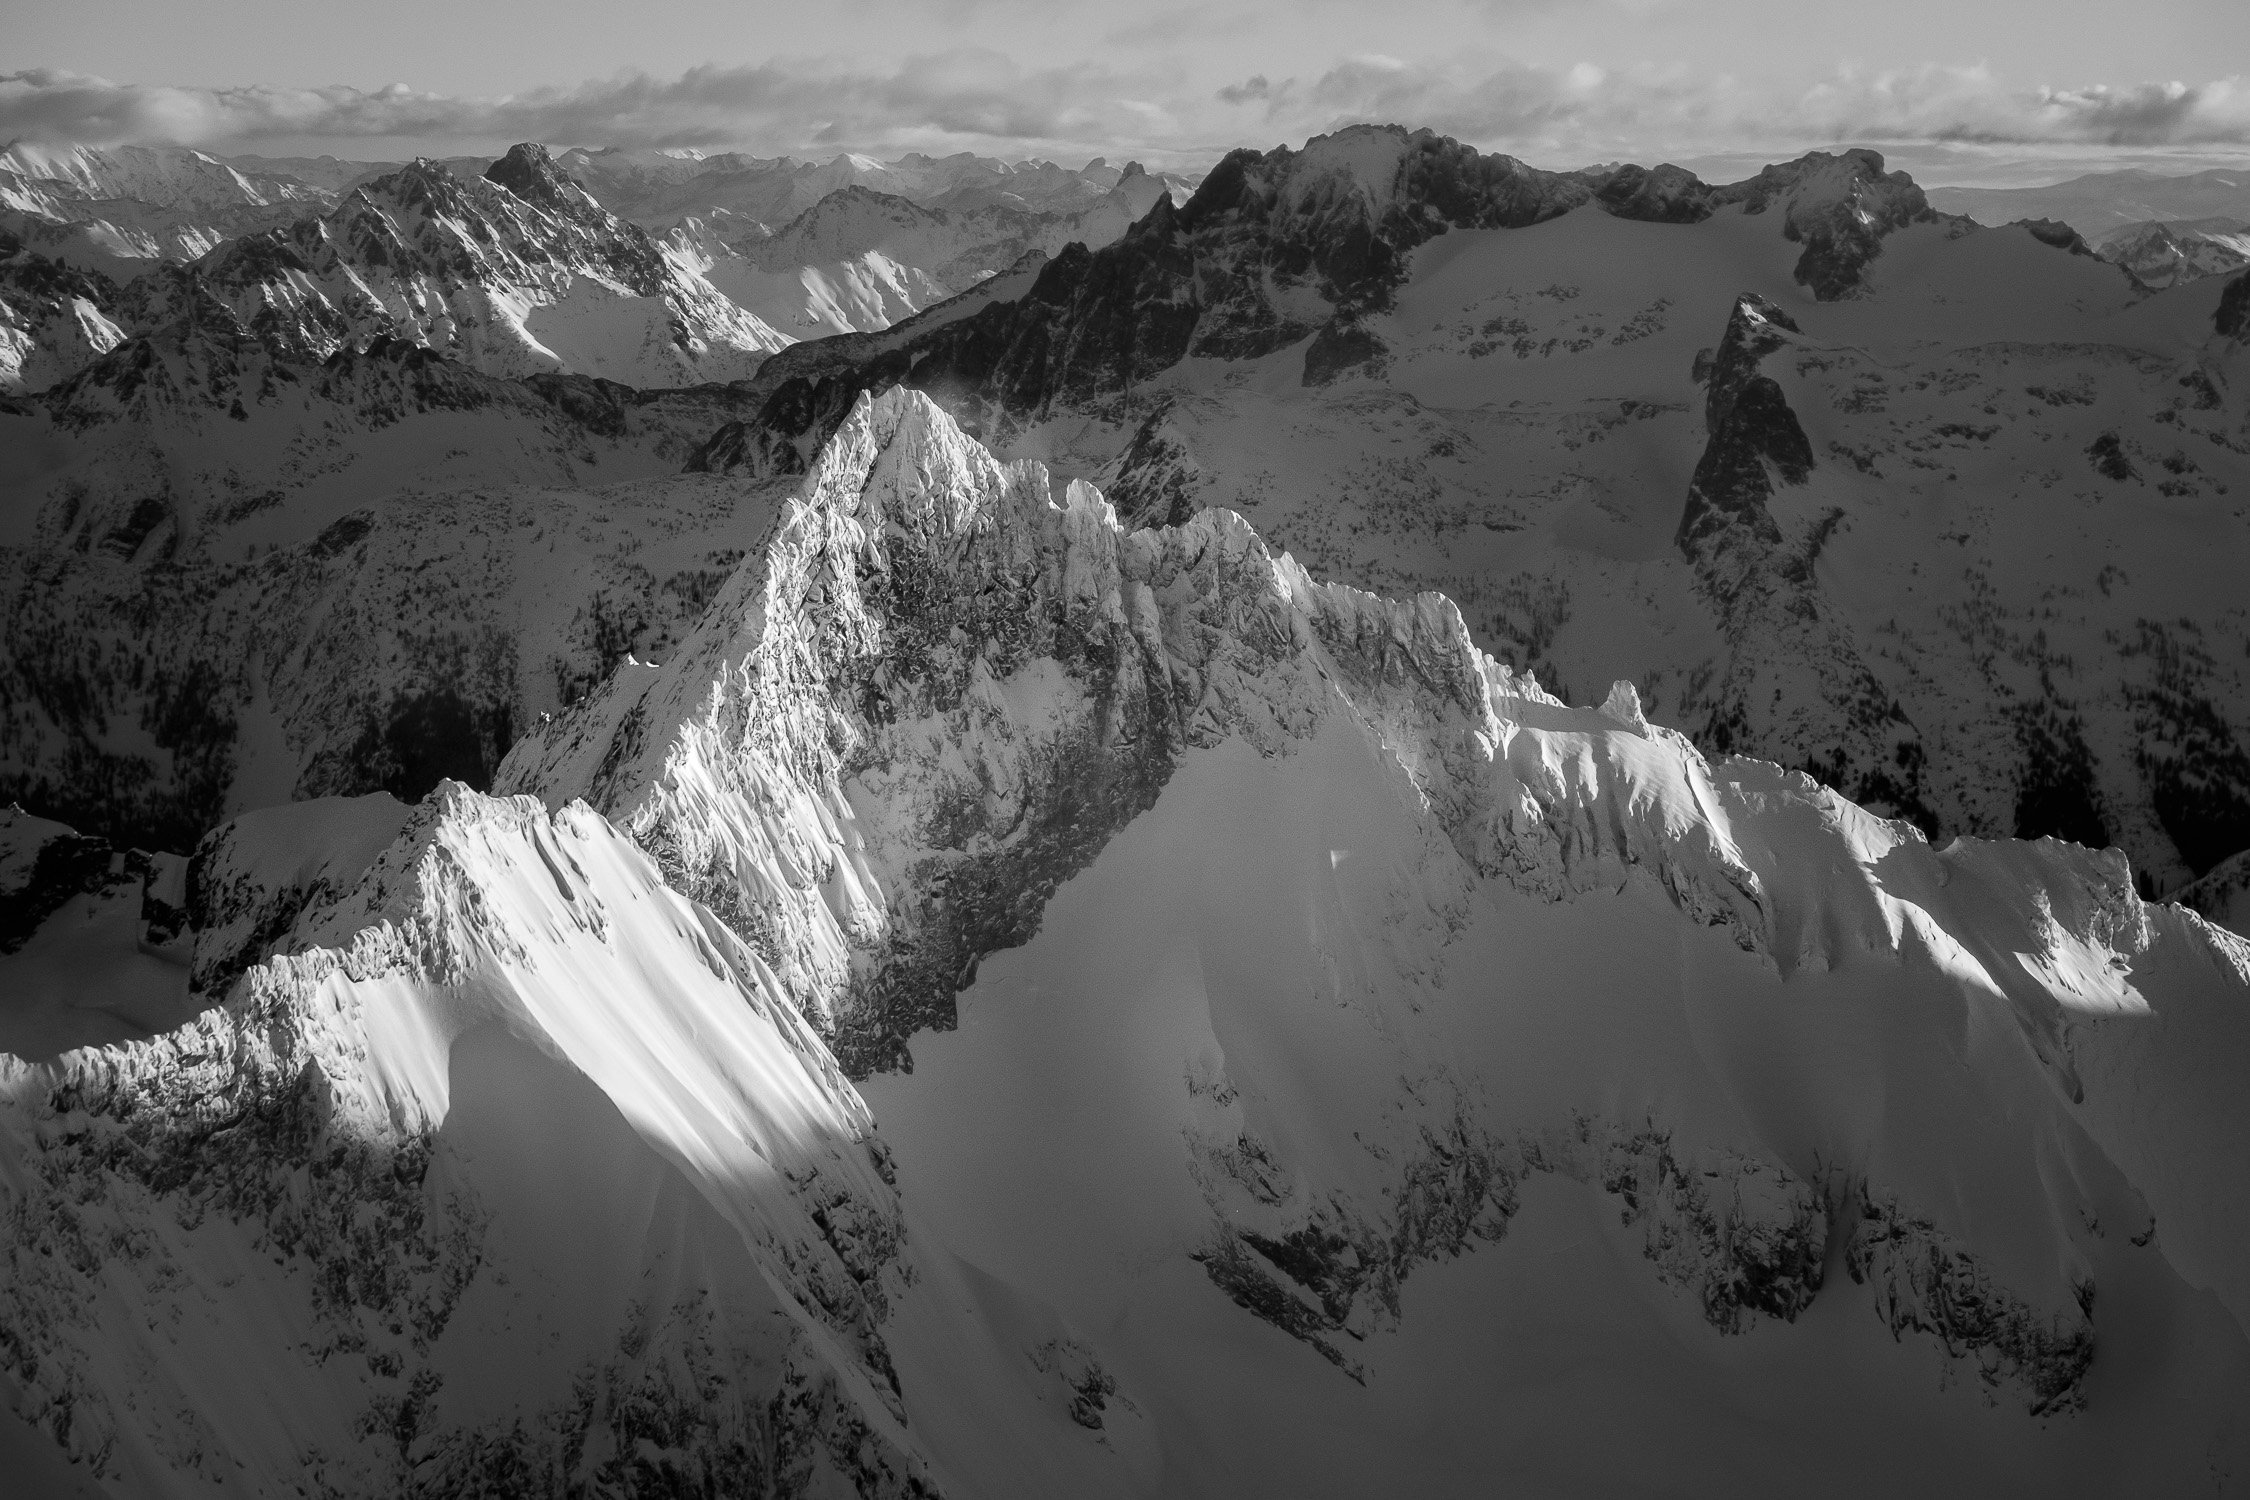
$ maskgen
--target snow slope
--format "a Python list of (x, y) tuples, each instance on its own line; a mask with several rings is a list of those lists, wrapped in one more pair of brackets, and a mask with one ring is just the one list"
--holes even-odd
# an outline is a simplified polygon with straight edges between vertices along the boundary
[[(0, 1181), (12, 1202), (5, 1307), (13, 1404), (112, 1494), (173, 1495), (294, 1490), (373, 1495), (527, 1482), (651, 1494), (665, 1487), (899, 1495), (977, 1484), (979, 1456), (956, 1482), (900, 1388), (931, 1384), (933, 1354), (976, 1387), (934, 1395), (988, 1438), (1046, 1441), (1016, 1472), (1028, 1484), (1114, 1493), (1116, 1458), (1070, 1422), (1019, 1338), (1061, 1325), (933, 1252), (914, 1248), (863, 1105), (739, 939), (663, 887), (649, 861), (584, 808), (559, 817), (448, 787), (358, 882), (281, 925), (289, 953), (248, 970), (229, 1005), (157, 1040), (33, 1067), (0, 1059)], [(255, 886), (270, 840), (301, 841), (304, 822), (356, 818), (353, 805), (308, 804), (235, 839), (210, 862)]]
[(2250, 1394), (2250, 1209), (2233, 1170), (2250, 1144), (2250, 948), (2184, 910), (2141, 901), (2122, 857), (2058, 843), (1930, 842), (1772, 764), (1708, 757), (1648, 717), (1630, 682), (1574, 708), (1481, 651), (1442, 595), (1395, 601), (1318, 580), (1227, 511), (1133, 532), (1092, 488), (994, 458), (919, 392), (860, 399), (786, 510), (663, 665), (632, 664), (512, 750), (493, 799), (443, 785), (352, 887), (306, 897), (308, 861), (353, 804), (311, 804), (206, 843), (192, 970), (212, 984), (257, 950), (225, 1007), (165, 1036), (7, 1068), (0, 1177), (11, 1195), (10, 1400), (115, 1492), (202, 1493), (212, 1476), (390, 1494), (408, 1470), (444, 1492), (504, 1470), (646, 1494), (713, 1483), (803, 1493), (1285, 1495), (1676, 1492), (2174, 1494), (2250, 1471), (2236, 1413)]

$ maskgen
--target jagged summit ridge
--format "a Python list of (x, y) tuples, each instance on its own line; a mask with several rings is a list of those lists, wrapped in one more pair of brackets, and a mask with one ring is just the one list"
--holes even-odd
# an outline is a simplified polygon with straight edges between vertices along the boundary
[[(1557, 893), (1655, 848), (1689, 782), (1649, 789), (1647, 805), (1621, 821), (1591, 805), (1592, 786), (1509, 754), (1508, 701), (1561, 705), (1476, 651), (1451, 603), (1434, 593), (1404, 605), (1311, 579), (1227, 512), (1153, 532), (1126, 532), (1096, 490), (1075, 481), (1057, 498), (1041, 465), (998, 463), (919, 392), (862, 398), (760, 555), (721, 592), (698, 632), (663, 669), (627, 669), (583, 707), (525, 738), (499, 773), (503, 789), (589, 798), (680, 871), (699, 898), (780, 943), (778, 966), (807, 1010), (844, 1032), (873, 1026), (876, 1038), (837, 1043), (852, 1066), (899, 1060), (906, 1027), (945, 1017), (952, 981), (996, 937), (1035, 930), (1036, 912), (974, 913), (956, 899), (933, 934), (933, 912), (891, 909), (903, 874), (916, 886), (983, 843), (950, 804), (989, 776), (981, 802), (1024, 846), (996, 840), (1012, 879), (1057, 879), (1156, 796), (1183, 750), (1237, 736), (1272, 751), (1313, 735), (1344, 699), (1381, 720), (1454, 839), (1480, 865)], [(924, 735), (980, 742), (998, 686), (1019, 671), (1038, 677), (1051, 701), (1034, 719), (1035, 748), (997, 744), (975, 772), (946, 758), (922, 768), (939, 786), (901, 785), (921, 826), (872, 863), (841, 783), (912, 754)], [(1721, 839), (1684, 845), (1663, 875), (1681, 901), (1755, 945), (1762, 920), (1756, 879)], [(845, 957), (868, 947), (920, 953), (910, 965), (877, 956), (875, 988)], [(737, 822), (743, 804), (789, 820), (786, 856), (769, 828)]]
[[(2195, 1004), (2176, 989), (2154, 999), (2133, 978), (2154, 951), (2205, 953), (2240, 985), (2239, 946), (2188, 916), (2141, 905), (2122, 857), (2060, 846), (1930, 845), (1909, 823), (1874, 818), (1799, 774), (1749, 761), (1708, 762), (1676, 733), (1648, 723), (1627, 683), (1596, 709), (1571, 709), (1476, 650), (1451, 602), (1433, 593), (1402, 604), (1313, 579), (1228, 512), (1208, 511), (1179, 526), (1128, 533), (1089, 486), (1055, 489), (1037, 464), (999, 464), (918, 392), (862, 399), (814, 467), (800, 498), (672, 663), (626, 668), (595, 698), (519, 743), (498, 779), (554, 803), (582, 794), (619, 821), (668, 874), (750, 941), (856, 1076), (909, 1066), (915, 1033), (954, 1025), (957, 994), (995, 954), (1038, 940), (1046, 899), (1163, 802), (1184, 769), (1232, 745), (1274, 764), (1318, 761), (1335, 744), (1363, 744), (1398, 778), (1438, 930), (1460, 930), (1491, 890), (1575, 904), (1638, 888), (1785, 982), (1867, 962), (1931, 965), (2006, 1014), (2048, 1129), (2093, 1133), (2121, 1161), (2206, 1145), (2156, 1144), (2115, 1081), (2118, 1057), (2094, 1021)], [(1866, 1183), (1867, 1228), (1843, 1219), (1854, 1281), (1889, 1284), (1898, 1325), (1942, 1326), (1911, 1243), (1976, 1279), (2005, 1322), (1955, 1334), (2042, 1411), (2074, 1406), (2094, 1337), (2070, 1293), (2003, 1292), (1963, 1246), (1992, 1231), (1945, 1218), (1903, 1181)], [(1772, 1264), (1721, 1272), (1695, 1251), (1678, 1275), (1771, 1278), (1772, 1295), (1708, 1303), (1714, 1321), (1793, 1316), (1820, 1291), (1808, 1223), (1843, 1187), (1785, 1186), (1759, 1239)], [(1476, 1203), (1453, 1198), (1444, 1232), (1337, 1197), (1286, 1210), (1243, 1244), (1300, 1280), (1313, 1274), (1274, 1240), (1357, 1244), (1362, 1267), (1385, 1236), (1468, 1233)], [(1520, 1172), (1608, 1172), (1560, 1144), (1534, 1147), (1472, 1132), (1458, 1146), (1486, 1185)], [(1377, 1282), (1330, 1268), (1328, 1312), (1284, 1326), (1349, 1366), (1334, 1337), (1389, 1305)], [(1223, 1236), (1205, 1267), (1245, 1307), (1270, 1309), (1271, 1274)], [(2216, 1243), (2199, 1232), (2182, 1259), (2208, 1267)], [(1416, 1260), (1382, 1254), (1383, 1278), (1404, 1278)]]

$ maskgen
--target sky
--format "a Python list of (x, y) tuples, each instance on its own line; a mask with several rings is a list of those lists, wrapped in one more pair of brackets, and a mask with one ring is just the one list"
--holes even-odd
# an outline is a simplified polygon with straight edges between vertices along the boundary
[(722, 0), (391, 0), (346, 9), (274, 0), (8, 0), (0, 37), (0, 139), (175, 142), (222, 152), (374, 158), (498, 151), (513, 142), (746, 150), (759, 155), (970, 151), (1077, 163), (1093, 155), (1194, 168), (1237, 146), (1271, 147), (1358, 120), (1424, 126), (1552, 168), (1612, 160), (1672, 160), (1710, 172), (1842, 144), (1873, 144), (1927, 182), (2033, 182), (2123, 163), (2175, 170), (2250, 163), (2250, 0), (1268, 0), (1150, 0), (839, 0), (785, 5)]

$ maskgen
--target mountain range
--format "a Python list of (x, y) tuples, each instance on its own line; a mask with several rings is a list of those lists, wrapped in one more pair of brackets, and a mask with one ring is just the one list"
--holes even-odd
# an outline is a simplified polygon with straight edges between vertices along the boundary
[[(572, 152), (392, 166), (167, 159), (180, 214), (296, 208), (125, 276), (16, 230), (0, 251), (11, 383), (0, 408), (0, 1013), (0, 1464), (52, 1495), (1762, 1493), (2180, 1495), (2242, 1482), (2250, 1385), (2250, 615), (2250, 271), (2156, 282), (2056, 215), (1986, 227), (1865, 150), (1812, 154), (1721, 185), (1669, 166), (1548, 171), (1403, 127), (1351, 127), (1292, 148), (1234, 151), (1192, 185), (1128, 167)], [(59, 232), (153, 157), (16, 155), (17, 220)]]
[(1990, 226), (2039, 217), (2067, 222), (2088, 239), (2099, 242), (2127, 224), (2215, 217), (2250, 218), (2250, 170), (2223, 167), (2176, 175), (2134, 168), (2085, 175), (2047, 186), (2006, 188), (1932, 187), (1930, 201), (1943, 211), (1964, 214)]
[(2100, 244), (2098, 253), (2129, 270), (2144, 286), (2159, 289), (2208, 276), (2224, 275), (2250, 266), (2250, 221), (2220, 217), (2136, 224), (2114, 232)]

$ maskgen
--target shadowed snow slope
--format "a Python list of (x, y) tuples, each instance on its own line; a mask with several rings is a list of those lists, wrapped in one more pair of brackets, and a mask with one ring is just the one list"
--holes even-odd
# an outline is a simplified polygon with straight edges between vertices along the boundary
[[(155, 1040), (31, 1067), (0, 1059), (0, 1177), (10, 1204), (9, 1274), (0, 1285), (13, 1404), (116, 1493), (462, 1494), (484, 1483), (540, 1491), (899, 1494), (987, 1489), (978, 1450), (950, 1461), (945, 1432), (920, 1432), (919, 1391), (982, 1440), (1027, 1450), (1018, 1474), (1046, 1493), (1111, 1489), (1114, 1464), (1064, 1413), (1071, 1394), (1033, 1363), (1074, 1347), (1052, 1317), (911, 1243), (864, 1106), (752, 953), (705, 912), (665, 889), (647, 859), (583, 806), (552, 819), (530, 801), (494, 802), (449, 784), (352, 888), (282, 923), (287, 950), (237, 980), (230, 1005)], [(283, 846), (363, 821), (352, 804), (313, 804), (269, 817), (212, 861), (246, 880), (250, 905)]]
[(390, 809), (332, 802), (244, 821), (199, 849), (188, 883), (220, 892), (196, 927), (191, 975), (226, 1005), (166, 1034), (7, 1067), (0, 1117), (9, 1401), (119, 1494), (302, 1484), (324, 1494), (464, 1493), (478, 1484), (611, 1493), (1315, 1495), (1544, 1493), (2173, 1494), (2250, 1475), (2238, 1414), (2250, 1396), (2250, 1211), (2238, 1166), (2250, 1148), (2250, 949), (2185, 910), (2141, 902), (2121, 856), (2053, 842), (1931, 844), (1791, 771), (1701, 754), (1619, 683), (1599, 707), (1571, 707), (1480, 652), (1444, 596), (1395, 601), (1317, 581), (1228, 512), (1127, 532), (1095, 489), (995, 459), (918, 392), (860, 399), (783, 513), (665, 665), (632, 664), (515, 745), (494, 798), (443, 785), (361, 875), (348, 873)]

